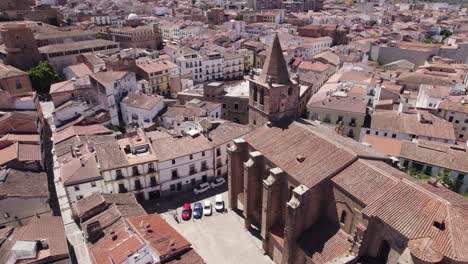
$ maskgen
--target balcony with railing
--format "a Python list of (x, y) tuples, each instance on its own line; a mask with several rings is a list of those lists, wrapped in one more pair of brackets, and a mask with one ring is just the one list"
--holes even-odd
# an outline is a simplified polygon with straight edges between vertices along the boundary
[(197, 170), (195, 168), (191, 168), (189, 171), (189, 175), (193, 175), (197, 173)]
[(253, 106), (257, 108), (258, 109), (263, 111), (264, 109), (264, 105), (263, 105), (259, 103), (254, 101), (253, 104)]
[(129, 190), (125, 187), (121, 185), (119, 187), (119, 193), (127, 193), (128, 191)]
[(141, 182), (140, 181), (136, 181), (135, 184), (135, 190), (141, 190), (142, 188)]

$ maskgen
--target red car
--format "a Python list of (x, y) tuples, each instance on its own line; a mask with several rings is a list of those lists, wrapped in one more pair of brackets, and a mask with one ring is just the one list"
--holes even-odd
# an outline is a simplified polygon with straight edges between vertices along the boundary
[(189, 220), (191, 218), (192, 208), (191, 210), (191, 205), (187, 203), (183, 205), (182, 210), (181, 216), (183, 220)]

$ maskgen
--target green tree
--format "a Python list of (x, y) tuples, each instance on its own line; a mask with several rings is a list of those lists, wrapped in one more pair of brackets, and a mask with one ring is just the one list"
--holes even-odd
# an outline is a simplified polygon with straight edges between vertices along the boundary
[(37, 66), (32, 68), (28, 71), (33, 87), (37, 93), (43, 96), (48, 96), (51, 84), (58, 82), (62, 80), (58, 73), (55, 72), (51, 66), (47, 61), (41, 61)]
[(99, 39), (104, 39), (104, 34), (101, 32), (97, 32), (96, 34), (96, 38)]
[(448, 172), (442, 171), (444, 172), (440, 172), (437, 177), (438, 181), (445, 187), (453, 191), (457, 191), (456, 189), (456, 185), (454, 180), (450, 178)]
[(243, 16), (241, 15), (237, 15), (235, 18), (235, 20), (239, 21), (243, 20)]
[(442, 35), (446, 38), (452, 35), (453, 33), (449, 30), (445, 29), (441, 31), (440, 35)]
[(47, 22), (49, 22), (47, 23), (54, 26), (58, 26), (56, 27), (60, 26), (60, 23), (58, 19), (54, 17), (55, 18), (49, 18)]

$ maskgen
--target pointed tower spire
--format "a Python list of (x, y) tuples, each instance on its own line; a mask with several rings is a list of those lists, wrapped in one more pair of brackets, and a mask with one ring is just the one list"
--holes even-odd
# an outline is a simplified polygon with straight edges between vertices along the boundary
[(279, 39), (277, 33), (275, 35), (272, 46), (266, 58), (262, 72), (260, 76), (260, 81), (267, 83), (269, 78), (272, 83), (277, 84), (288, 84), (290, 81), (287, 65), (285, 61)]

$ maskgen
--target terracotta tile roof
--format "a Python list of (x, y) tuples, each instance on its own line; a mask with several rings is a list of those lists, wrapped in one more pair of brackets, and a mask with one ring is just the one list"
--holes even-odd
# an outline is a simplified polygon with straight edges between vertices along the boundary
[(91, 85), (90, 80), (88, 75), (83, 75), (85, 76), (79, 76), (79, 77), (72, 80), (68, 80), (61, 82), (55, 83), (50, 86), (49, 94), (53, 94), (73, 91), (79, 89), (91, 89)]
[[(441, 197), (435, 195), (420, 187), (416, 184), (406, 180), (402, 180), (378, 199), (363, 210), (363, 214), (367, 217), (374, 217), (379, 219), (394, 230), (408, 239), (411, 252), (415, 257), (424, 261), (433, 262), (438, 262), (442, 260), (440, 256), (445, 256), (451, 260), (455, 261), (464, 262), (468, 261), (468, 250), (466, 246), (468, 243), (468, 234), (466, 231), (467, 208), (460, 208), (453, 205), (449, 202)], [(443, 227), (436, 227), (435, 223), (443, 224)]]
[[(175, 252), (182, 251), (190, 248), (191, 244), (181, 235), (157, 214), (153, 214), (149, 215), (145, 215), (129, 217), (126, 220), (133, 230), (138, 233), (140, 237), (156, 251), (160, 256), (162, 260)], [(151, 231), (148, 231), (148, 224)]]
[(98, 47), (116, 45), (116, 42), (100, 39), (97, 39), (93, 40), (89, 40), (76, 42), (66, 43), (55, 44), (44, 46), (39, 48), (39, 52), (42, 53), (50, 53), (57, 52), (74, 51), (80, 49), (94, 48)]
[(303, 61), (299, 66), (299, 68), (300, 70), (318, 72), (324, 72), (328, 70), (329, 68), (329, 66), (325, 64), (318, 62)]
[(441, 118), (424, 111), (419, 111), (420, 114), (423, 115), (424, 119), (431, 122), (424, 123), (420, 122), (417, 114), (399, 113), (395, 111), (377, 111), (372, 115), (371, 122), (371, 128), (392, 132), (404, 133), (434, 138), (438, 138), (451, 140), (455, 140), (455, 136), (453, 124)]
[(327, 51), (322, 53), (321, 53), (314, 56), (313, 58), (316, 59), (322, 59), (326, 61), (327, 61), (327, 63), (331, 64), (336, 66), (340, 64), (340, 60), (339, 56), (329, 51)]
[(93, 78), (105, 86), (108, 86), (115, 82), (124, 78), (130, 72), (124, 71), (110, 71), (106, 72), (100, 72), (90, 75)]
[(167, 264), (204, 264), (205, 262), (199, 254), (193, 249), (189, 249), (189, 250), (180, 256), (166, 262), (164, 263)]
[(0, 165), (6, 164), (7, 163), (18, 158), (18, 143), (14, 143), (0, 150)]
[(209, 132), (211, 142), (213, 146), (217, 146), (228, 142), (234, 140), (232, 139), (238, 138), (250, 132), (250, 128), (248, 126), (235, 123), (231, 122), (224, 122), (220, 124), (214, 129)]
[(85, 153), (79, 157), (75, 158), (70, 161), (61, 165), (60, 171), (64, 186), (73, 186), (73, 185), (102, 179), (96, 158), (94, 153)]
[(62, 130), (58, 130), (55, 134), (54, 132), (53, 138), (54, 144), (56, 144), (71, 137), (78, 135), (80, 136), (83, 135), (95, 135), (112, 134), (113, 132), (102, 125), (98, 124), (94, 124), (96, 125), (80, 126), (71, 126), (66, 128)]
[[(111, 251), (117, 247), (118, 245), (123, 243), (132, 237), (136, 238), (136, 235), (132, 235), (126, 231), (125, 224), (122, 222), (120, 225), (115, 227), (112, 231), (116, 236), (114, 240), (110, 233), (101, 238), (97, 243), (89, 248), (90, 254), (91, 259), (93, 263), (97, 264), (116, 263), (122, 263), (122, 259), (114, 251), (114, 256), (119, 258), (120, 262), (115, 262), (116, 260), (111, 259)], [(124, 255), (127, 251), (120, 248), (120, 249)]]
[(400, 153), (402, 142), (401, 140), (382, 136), (370, 135), (365, 134), (363, 142), (364, 142), (369, 144), (371, 148), (378, 152), (382, 153), (388, 156), (398, 157)]
[(203, 117), (207, 116), (206, 109), (201, 108), (197, 107), (188, 107), (184, 105), (185, 106), (168, 106), (166, 111), (162, 114), (162, 117), (166, 117), (173, 118), (180, 121), (184, 121), (184, 117)]
[(41, 153), (40, 145), (34, 144), (29, 144), (19, 143), (18, 146), (18, 160), (21, 161), (38, 161), (42, 160)]
[(154, 109), (159, 103), (163, 101), (164, 97), (160, 96), (143, 94), (139, 93), (129, 93), (124, 99), (123, 97), (121, 104), (124, 104), (131, 107), (139, 108), (143, 109), (150, 110)]
[(124, 152), (121, 148), (117, 140), (112, 141), (106, 142), (96, 145), (95, 147), (101, 170), (107, 170), (111, 169), (124, 167), (130, 165)]
[(20, 142), (35, 143), (35, 142), (39, 143), (40, 139), (38, 134), (9, 134), (11, 133), (7, 134), (1, 138), (0, 137), (0, 141), (7, 141)]
[(119, 211), (116, 206), (117, 205), (111, 204), (107, 209), (88, 219), (81, 223), (81, 225), (85, 238), (90, 238), (90, 235), (88, 231), (88, 225), (92, 224), (99, 223), (99, 228), (103, 231), (112, 229), (119, 225), (123, 221), (119, 221), (122, 217)]
[(202, 135), (200, 135), (193, 138), (189, 136), (187, 136), (180, 138), (172, 138), (174, 137), (167, 138), (163, 138), (153, 141), (152, 145), (156, 155), (159, 161), (165, 161), (199, 152), (206, 151), (212, 148), (212, 146), (208, 140)]
[(5, 112), (7, 113), (0, 112), (0, 135), (4, 135), (12, 132), (10, 131), (15, 131), (15, 133), (23, 133), (34, 134), (38, 132), (36, 125), (35, 125), (37, 117), (37, 112), (33, 111), (17, 111), (13, 112)]
[(68, 256), (68, 250), (63, 221), (60, 216), (47, 216), (43, 215), (38, 218), (37, 217), (33, 217), (28, 224), (22, 231), (22, 233), (18, 236), (18, 240), (35, 240), (46, 239), (49, 245), (47, 256)]
[(164, 70), (169, 70), (178, 66), (169, 61), (163, 60), (160, 61), (154, 61), (148, 62), (138, 63), (137, 67), (144, 71), (148, 73), (161, 72), (162, 75)]
[(0, 197), (48, 197), (49, 193), (48, 190), (48, 186), (47, 175), (44, 173), (38, 173), (25, 171), (21, 171), (13, 169), (0, 170), (0, 175), (6, 172), (6, 177), (2, 183), (0, 180)]
[[(373, 152), (363, 145), (338, 135), (331, 129), (317, 123), (304, 120), (299, 120), (289, 125), (287, 128), (273, 127), (261, 127), (243, 137), (253, 148), (259, 151), (272, 162), (298, 181), (310, 188), (321, 182), (323, 180), (337, 173), (340, 169), (356, 160), (360, 156), (364, 157), (385, 158), (381, 155)], [(302, 156), (306, 159), (302, 162), (297, 161), (297, 156)]]
[[(377, 167), (372, 165), (372, 163), (365, 160), (359, 159), (332, 178), (332, 181), (360, 202), (362, 207), (369, 204), (378, 198), (389, 189), (398, 183), (398, 178), (393, 176), (385, 170), (382, 170)], [(359, 174), (359, 178), (355, 176)]]
[(371, 78), (363, 73), (359, 72), (349, 71), (351, 72), (345, 72), (341, 75), (340, 80), (340, 82), (344, 82), (348, 81), (353, 82), (353, 81), (360, 82), (369, 82), (370, 84)]
[(146, 214), (145, 210), (142, 207), (137, 201), (134, 194), (132, 193), (104, 194), (106, 193), (102, 194), (102, 195), (107, 204), (114, 204), (117, 208), (122, 216), (123, 217), (133, 216)]
[(314, 108), (323, 109), (342, 112), (346, 112), (364, 115), (366, 114), (366, 104), (365, 97), (357, 94), (348, 94), (348, 97), (337, 97), (331, 96), (323, 100), (319, 101), (312, 101), (306, 105), (307, 107)]
[[(13, 253), (11, 249), (18, 239), (18, 237), (23, 231), (25, 227), (21, 227), (14, 227), (11, 234), (5, 234), (8, 238), (1, 244), (0, 249), (0, 263), (8, 263), (9, 260)], [(2, 230), (11, 229), (9, 228), (3, 228)]]
[(25, 75), (27, 75), (27, 73), (10, 65), (6, 65), (2, 63), (0, 63), (0, 79), (4, 79), (14, 77)]
[(78, 201), (77, 202), (75, 206), (76, 214), (80, 217), (84, 215), (89, 211), (106, 203), (106, 202), (103, 196), (98, 192), (95, 192), (90, 195)]
[(468, 173), (468, 151), (462, 147), (462, 149), (452, 149), (450, 145), (430, 141), (418, 140), (418, 142), (403, 141), (399, 155), (399, 157), (440, 167), (465, 173)]
[(127, 259), (130, 254), (135, 254), (139, 250), (145, 246), (145, 244), (135, 235), (129, 235), (129, 237), (125, 239), (114, 247), (111, 247), (109, 251), (109, 255), (111, 259), (112, 259), (114, 263), (122, 263)]
[(302, 234), (299, 242), (301, 246), (311, 263), (320, 264), (330, 263), (335, 258), (346, 255), (350, 250), (352, 245), (344, 231), (341, 230), (337, 227), (330, 226), (324, 223), (319, 223), (307, 230)]
[(397, 81), (397, 84), (407, 83), (422, 84), (427, 84), (435, 86), (450, 86), (454, 84), (452, 81), (447, 78), (419, 73), (410, 73), (401, 76), (397, 78), (396, 83)]
[(77, 77), (81, 77), (83, 76), (92, 74), (92, 72), (88, 67), (87, 65), (83, 63), (78, 63), (80, 64), (72, 65), (67, 67), (68, 69), (69, 70), (74, 73)]
[(458, 100), (451, 100), (453, 99), (443, 101), (438, 105), (438, 109), (441, 109), (451, 111), (459, 112), (464, 113), (468, 113), (468, 95), (465, 100), (465, 98)]
[(75, 206), (77, 214), (82, 213), (84, 214), (86, 211), (96, 207), (103, 203), (104, 203), (108, 206), (103, 206), (102, 210), (98, 211), (93, 215), (87, 215), (87, 219), (81, 219), (84, 220), (81, 224), (83, 232), (87, 238), (89, 235), (86, 227), (94, 222), (98, 222), (102, 231), (107, 234), (112, 230), (124, 223), (123, 218), (131, 216), (147, 214), (145, 211), (137, 201), (133, 193), (125, 193), (105, 194), (93, 193), (91, 198), (84, 201), (80, 200), (76, 207)]
[(268, 54), (265, 61), (262, 72), (258, 80), (264, 83), (268, 83), (268, 78), (271, 77), (273, 83), (278, 84), (289, 84), (290, 80), (289, 74), (280, 43), (278, 36), (279, 35), (275, 35), (272, 46), (268, 51)]

